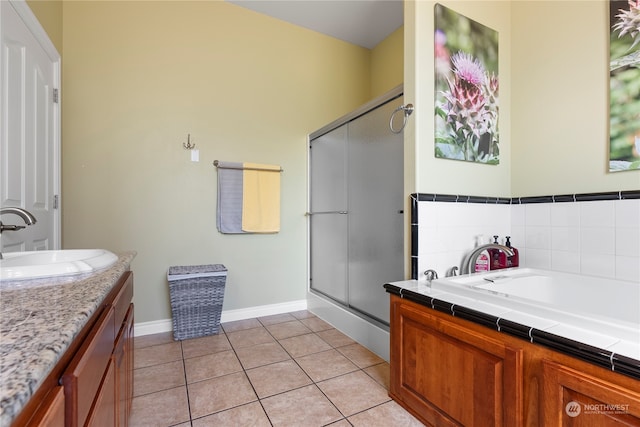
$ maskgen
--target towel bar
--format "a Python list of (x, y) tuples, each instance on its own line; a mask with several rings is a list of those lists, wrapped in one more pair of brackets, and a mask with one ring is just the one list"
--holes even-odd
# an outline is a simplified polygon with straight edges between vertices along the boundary
[(269, 171), (276, 172), (281, 172), (285, 171), (281, 168), (278, 170), (271, 169), (265, 168), (252, 168), (236, 167), (224, 166), (220, 165), (218, 160), (214, 160), (213, 165), (219, 168), (224, 169), (248, 170), (250, 170)]

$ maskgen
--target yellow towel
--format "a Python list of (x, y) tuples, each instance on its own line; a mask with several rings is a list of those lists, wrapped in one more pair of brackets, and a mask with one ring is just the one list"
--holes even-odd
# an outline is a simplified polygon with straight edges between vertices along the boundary
[[(242, 230), (246, 232), (263, 233), (275, 233), (280, 231), (280, 166), (249, 163), (243, 163), (243, 196), (242, 219)], [(267, 170), (253, 170), (250, 168), (265, 169)]]

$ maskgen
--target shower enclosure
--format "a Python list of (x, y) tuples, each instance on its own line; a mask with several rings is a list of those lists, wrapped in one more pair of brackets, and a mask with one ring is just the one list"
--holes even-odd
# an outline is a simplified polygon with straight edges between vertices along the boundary
[(365, 319), (388, 326), (389, 322), (389, 302), (383, 286), (386, 282), (404, 279), (403, 242), (404, 221), (403, 172), (403, 135), (390, 131), (390, 116), (403, 102), (402, 86), (313, 133), (310, 138), (310, 290), (318, 293)]

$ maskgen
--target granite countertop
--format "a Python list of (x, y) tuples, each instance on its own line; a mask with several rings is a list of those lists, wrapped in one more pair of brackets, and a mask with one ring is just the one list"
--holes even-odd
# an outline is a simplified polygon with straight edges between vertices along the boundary
[(54, 279), (42, 279), (20, 282), (18, 286), (9, 288), (0, 284), (0, 427), (9, 426), (43, 381), (124, 272), (128, 271), (135, 252), (120, 253), (115, 265), (95, 273)]
[(640, 381), (640, 334), (635, 340), (629, 341), (607, 334), (595, 332), (587, 327), (571, 325), (561, 320), (540, 316), (535, 309), (513, 308), (508, 301), (491, 303), (439, 289), (432, 288), (427, 281), (411, 280), (386, 283), (384, 286), (388, 293), (394, 294), (438, 311), (483, 325), (494, 330), (520, 338), (535, 344), (541, 345), (631, 377)]

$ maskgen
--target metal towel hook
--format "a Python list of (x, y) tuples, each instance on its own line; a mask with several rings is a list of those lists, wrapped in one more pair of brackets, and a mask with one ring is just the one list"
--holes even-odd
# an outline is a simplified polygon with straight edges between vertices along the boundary
[[(395, 109), (391, 115), (389, 123), (389, 127), (391, 131), (395, 134), (401, 133), (406, 125), (409, 116), (413, 113), (414, 109), (413, 104), (406, 104), (400, 106)], [(393, 125), (393, 121), (396, 113), (403, 110), (403, 120), (402, 125), (399, 130), (394, 129)]]

